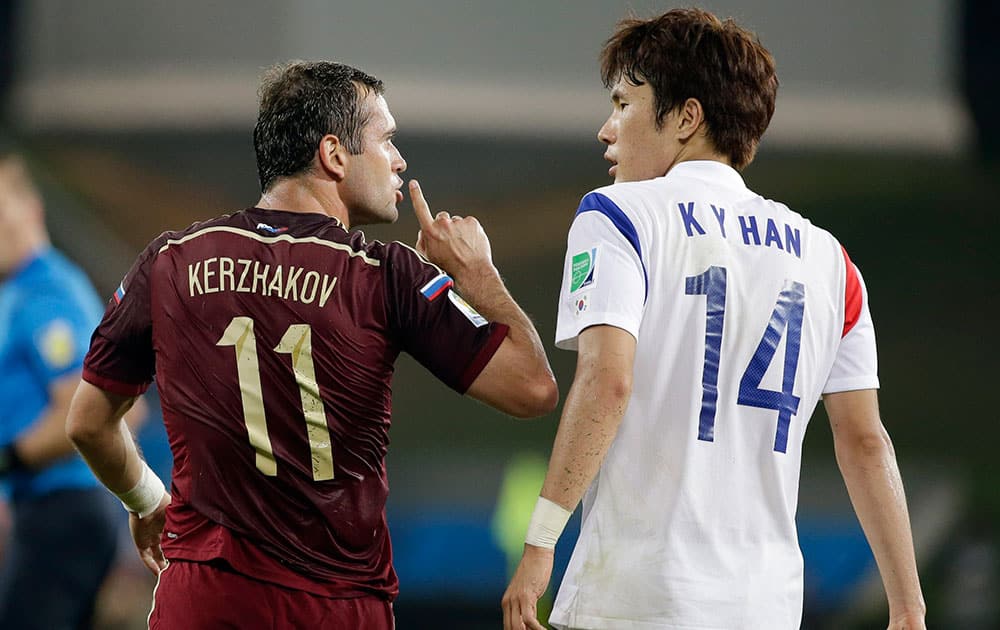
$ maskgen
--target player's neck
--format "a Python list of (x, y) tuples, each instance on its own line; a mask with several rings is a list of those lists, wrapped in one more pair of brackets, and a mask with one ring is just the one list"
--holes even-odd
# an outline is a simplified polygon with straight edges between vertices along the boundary
[(321, 214), (335, 218), (348, 228), (350, 224), (347, 208), (337, 193), (336, 186), (321, 186), (301, 178), (287, 178), (277, 182), (268, 190), (263, 193), (256, 206), (262, 209), (287, 211), (292, 212)]
[(732, 166), (728, 158), (717, 151), (709, 145), (701, 144), (702, 145), (686, 146), (678, 152), (673, 162), (667, 170), (667, 172), (682, 162), (692, 162), (698, 160), (707, 160), (713, 162), (720, 162), (728, 166)]
[(687, 142), (682, 144), (673, 161), (667, 171), (668, 171), (681, 162), (694, 161), (713, 161), (732, 166), (731, 162), (728, 157), (717, 151), (703, 134), (699, 134)]

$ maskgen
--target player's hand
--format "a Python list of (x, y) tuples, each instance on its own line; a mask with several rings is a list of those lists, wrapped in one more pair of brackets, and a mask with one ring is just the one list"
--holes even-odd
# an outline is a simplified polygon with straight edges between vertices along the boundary
[(485, 232), (476, 218), (452, 216), (445, 212), (439, 212), (433, 218), (428, 204), (424, 198), (419, 183), (415, 180), (410, 180), (409, 187), (411, 199), (420, 228), (416, 245), (417, 251), (457, 279), (469, 271), (482, 269), (486, 266), (492, 267), (491, 245)]
[(521, 561), (502, 599), (504, 622), (504, 630), (545, 630), (545, 626), (537, 620), (537, 603), (547, 589), (553, 566), (554, 551), (526, 544)]
[(164, 493), (164, 497), (155, 511), (141, 519), (134, 513), (130, 513), (129, 524), (131, 533), (139, 555), (145, 566), (156, 576), (168, 565), (161, 548), (161, 536), (165, 526), (166, 510), (171, 500), (169, 493)]

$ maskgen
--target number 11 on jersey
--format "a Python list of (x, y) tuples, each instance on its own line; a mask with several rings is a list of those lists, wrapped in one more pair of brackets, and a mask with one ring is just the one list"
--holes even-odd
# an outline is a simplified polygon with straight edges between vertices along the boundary
[[(788, 433), (791, 417), (797, 413), (800, 399), (793, 392), (798, 362), (805, 305), (805, 287), (801, 283), (786, 279), (763, 335), (740, 381), (737, 404), (778, 411), (774, 451), (784, 453), (787, 449)], [(727, 287), (726, 268), (713, 266), (701, 274), (686, 278), (685, 293), (689, 295), (706, 295), (706, 309), (705, 358), (702, 377), (703, 393), (699, 424), (698, 440), (714, 441), (715, 420), (719, 394), (718, 383), (725, 315)], [(761, 389), (760, 384), (773, 359), (782, 336), (786, 337), (781, 391)]]
[[(311, 457), (312, 476), (315, 481), (326, 481), (334, 478), (332, 443), (318, 386), (312, 354), (311, 327), (306, 324), (294, 324), (289, 326), (275, 350), (278, 353), (291, 355), (292, 370), (298, 386)], [(277, 464), (268, 431), (263, 401), (259, 362), (252, 318), (239, 316), (232, 319), (216, 345), (234, 347), (236, 351), (237, 371), (248, 438), (255, 454), (255, 466), (266, 476), (277, 476)]]

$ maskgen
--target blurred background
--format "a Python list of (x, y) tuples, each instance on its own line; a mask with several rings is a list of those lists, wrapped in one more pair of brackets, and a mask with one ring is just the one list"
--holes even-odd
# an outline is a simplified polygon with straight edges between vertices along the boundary
[[(3, 0), (0, 4), (0, 96), (3, 132), (17, 139), (45, 192), (49, 226), (56, 244), (84, 267), (101, 293), (109, 296), (139, 251), (160, 232), (254, 204), (259, 195), (251, 139), (259, 77), (266, 66), (285, 60), (323, 58), (351, 63), (382, 78), (400, 130), (397, 144), (434, 208), (479, 216), (492, 240), (495, 258), (513, 294), (538, 323), (564, 396), (573, 377), (575, 355), (553, 349), (552, 338), (566, 232), (580, 196), (609, 182), (596, 134), (610, 107), (597, 72), (597, 53), (614, 26), (630, 9), (644, 17), (676, 6), (662, 2), (512, 0), (490, 3), (460, 1), (184, 0), (162, 3), (110, 0)], [(879, 337), (882, 413), (895, 445), (906, 484), (931, 628), (1000, 628), (1000, 468), (996, 464), (1000, 422), (987, 394), (997, 376), (998, 262), (993, 243), (1000, 178), (1000, 50), (994, 35), (1000, 4), (992, 0), (712, 1), (701, 5), (755, 30), (776, 58), (781, 86), (774, 121), (745, 179), (753, 190), (786, 203), (837, 235), (865, 274)], [(396, 605), (399, 628), (499, 628), (499, 601), (540, 486), (558, 415), (531, 422), (514, 421), (452, 393), (404, 356), (396, 380), (388, 510), (402, 592)], [(835, 466), (830, 429), (820, 406), (805, 441), (799, 523), (807, 577), (804, 628), (884, 628), (887, 615), (880, 580)], [(152, 584), (127, 546), (98, 608), (100, 628), (144, 628)], [(159, 418), (152, 418), (140, 435), (148, 456), (166, 478), (170, 463)], [(368, 238), (414, 243), (417, 226), (405, 202), (396, 225), (365, 228)], [(559, 545), (559, 564), (564, 564), (578, 527), (574, 521)]]

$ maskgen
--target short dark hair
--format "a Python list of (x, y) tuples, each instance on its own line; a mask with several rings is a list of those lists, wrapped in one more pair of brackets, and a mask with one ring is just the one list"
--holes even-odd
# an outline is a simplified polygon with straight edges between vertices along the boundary
[(664, 116), (683, 104), (689, 98), (695, 98), (702, 104), (708, 137), (717, 151), (727, 156), (736, 169), (744, 168), (752, 160), (758, 144), (773, 115), (778, 84), (773, 57), (761, 44), (756, 36), (730, 19), (722, 21), (711, 13), (700, 9), (675, 9), (657, 17), (645, 20), (632, 17), (622, 20), (601, 52), (601, 73), (605, 86), (609, 88), (622, 77), (635, 85), (650, 84), (655, 98), (657, 127), (661, 126)]
[(362, 152), (362, 132), (371, 114), (363, 106), (363, 98), (371, 93), (382, 95), (385, 87), (380, 80), (351, 66), (327, 61), (295, 61), (274, 66), (266, 72), (259, 90), (260, 106), (253, 136), (261, 191), (267, 192), (277, 178), (299, 174), (309, 168), (322, 136), (329, 134), (336, 135), (351, 154)]

